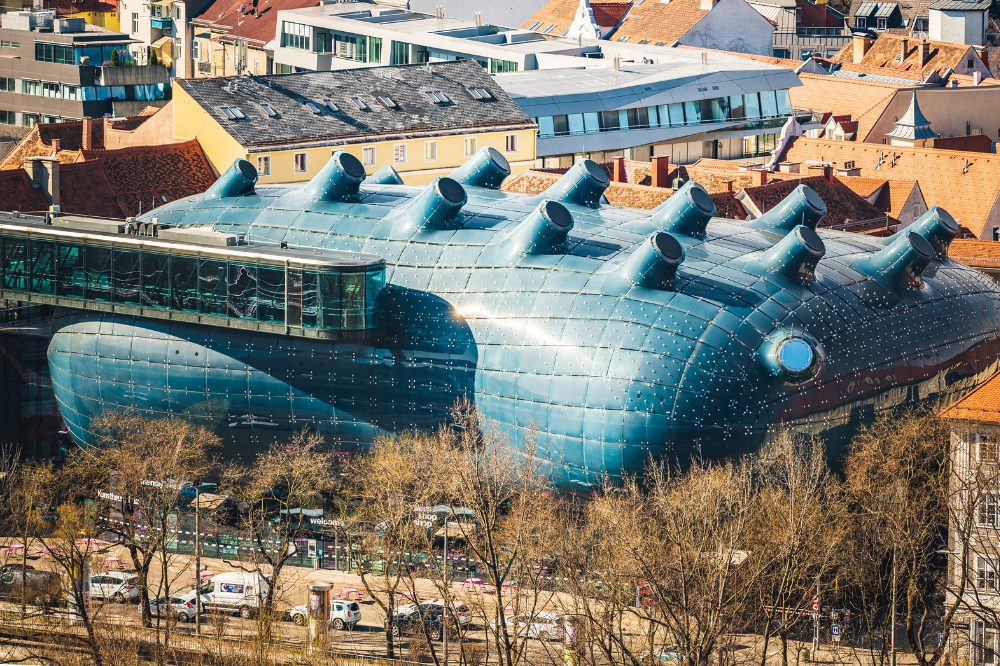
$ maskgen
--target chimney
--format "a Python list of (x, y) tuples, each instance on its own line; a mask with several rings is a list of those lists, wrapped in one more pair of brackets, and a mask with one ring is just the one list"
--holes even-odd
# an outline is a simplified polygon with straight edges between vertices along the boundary
[(58, 209), (60, 202), (60, 164), (57, 158), (51, 157), (34, 157), (27, 159), (22, 165), (35, 187), (42, 190), (52, 207)]
[(700, 0), (700, 9), (703, 11), (709, 11), (713, 8), (716, 3), (715, 0)]
[(922, 40), (918, 46), (919, 60), (919, 66), (922, 67), (929, 61), (929, 57), (930, 45), (926, 40)]
[(612, 176), (611, 181), (619, 183), (628, 183), (625, 167), (625, 162), (624, 157), (616, 157), (613, 162)]
[(860, 64), (870, 47), (872, 42), (866, 33), (855, 33), (853, 36), (853, 64)]
[(768, 174), (769, 172), (765, 169), (761, 169), (757, 171), (758, 175), (758, 179), (757, 186), (763, 186), (767, 184), (768, 178)]
[(52, 153), (55, 157), (61, 150), (61, 139), (55, 137), (52, 141)]
[(654, 187), (666, 188), (670, 187), (668, 179), (670, 168), (670, 160), (669, 156), (664, 155), (662, 156), (653, 156), (651, 164), (651, 185)]
[(727, 191), (731, 193), (734, 192), (734, 180), (730, 179), (725, 181), (727, 187)]
[(973, 86), (979, 86), (982, 82), (982, 72), (977, 70), (973, 72)]
[(833, 183), (833, 168), (831, 164), (827, 164), (823, 166), (823, 176), (826, 181), (831, 184)]
[(908, 54), (908, 50), (909, 42), (908, 38), (903, 37), (900, 41), (900, 61), (905, 62), (907, 58)]
[(82, 120), (82, 124), (81, 149), (86, 150), (92, 150), (92, 132), (93, 118), (85, 116)]

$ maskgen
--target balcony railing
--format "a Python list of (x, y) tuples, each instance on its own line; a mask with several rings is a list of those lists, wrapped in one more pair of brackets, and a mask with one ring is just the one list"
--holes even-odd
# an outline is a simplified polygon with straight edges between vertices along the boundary
[(155, 29), (166, 30), (171, 30), (173, 27), (173, 19), (170, 17), (151, 17), (151, 27)]

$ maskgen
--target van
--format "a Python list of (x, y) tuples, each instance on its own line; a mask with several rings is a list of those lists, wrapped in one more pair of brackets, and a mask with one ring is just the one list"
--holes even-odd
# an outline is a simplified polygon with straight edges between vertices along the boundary
[[(269, 578), (253, 572), (227, 572), (212, 577), (201, 589), (201, 602), (206, 610), (237, 614), (248, 620), (259, 608), (270, 585)], [(193, 599), (194, 590), (185, 595), (185, 601), (189, 597)]]

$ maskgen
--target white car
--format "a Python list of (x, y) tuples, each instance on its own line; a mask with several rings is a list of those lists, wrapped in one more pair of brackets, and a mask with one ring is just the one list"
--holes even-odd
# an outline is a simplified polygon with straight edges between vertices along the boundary
[[(339, 631), (348, 628), (353, 628), (361, 619), (361, 612), (360, 605), (355, 601), (334, 600), (330, 604), (330, 615), (329, 624)], [(285, 616), (295, 624), (299, 626), (306, 625), (308, 618), (308, 610), (305, 604), (291, 608)]]
[[(515, 616), (505, 616), (505, 622), (509, 631), (519, 636), (547, 641), (552, 640), (563, 640), (565, 636), (565, 629), (563, 617), (557, 613), (546, 611), (540, 611), (533, 614), (525, 612)], [(494, 632), (498, 629), (494, 621), (493, 626)]]
[(195, 603), (191, 600), (187, 600), (180, 597), (171, 597), (169, 605), (164, 596), (150, 601), (150, 614), (155, 617), (161, 617), (171, 616), (179, 622), (185, 622), (194, 621), (196, 614)]
[(91, 576), (90, 583), (90, 598), (109, 600), (116, 603), (134, 602), (139, 598), (138, 578), (134, 572), (120, 572), (112, 571)]

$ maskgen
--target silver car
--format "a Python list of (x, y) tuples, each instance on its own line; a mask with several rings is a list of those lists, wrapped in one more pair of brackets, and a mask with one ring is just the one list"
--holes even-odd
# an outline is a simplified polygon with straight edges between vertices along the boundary
[(175, 596), (170, 598), (170, 603), (168, 604), (165, 597), (160, 597), (150, 601), (150, 612), (153, 617), (171, 617), (179, 622), (186, 622), (193, 621), (196, 616), (196, 609), (193, 601), (187, 600)]

